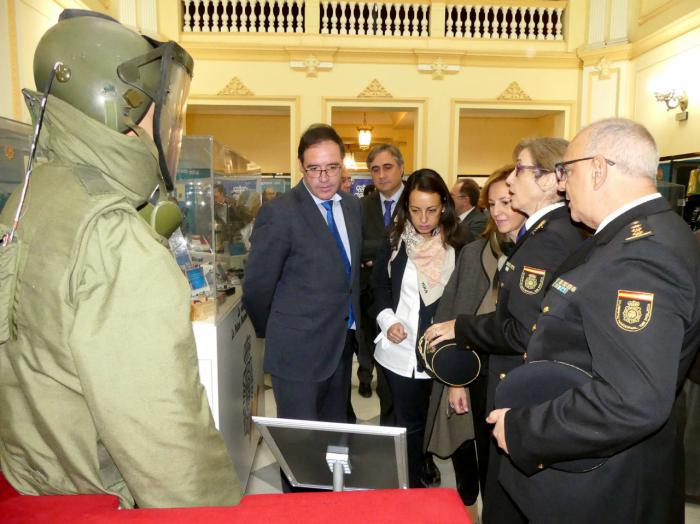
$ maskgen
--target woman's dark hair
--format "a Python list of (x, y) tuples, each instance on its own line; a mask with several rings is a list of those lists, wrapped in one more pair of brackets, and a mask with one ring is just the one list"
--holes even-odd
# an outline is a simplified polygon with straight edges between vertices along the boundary
[(435, 170), (424, 168), (416, 171), (410, 175), (405, 184), (404, 190), (397, 204), (396, 220), (392, 225), (389, 233), (392, 249), (396, 249), (409, 217), (409, 196), (414, 191), (419, 191), (438, 194), (443, 208), (439, 223), (443, 241), (457, 250), (464, 244), (464, 240), (459, 234), (459, 220), (455, 210), (454, 203), (447, 186), (441, 176)]

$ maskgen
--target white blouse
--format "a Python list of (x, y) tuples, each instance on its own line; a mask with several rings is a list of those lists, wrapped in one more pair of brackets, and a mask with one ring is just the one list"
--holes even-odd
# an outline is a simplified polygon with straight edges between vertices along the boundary
[[(416, 268), (411, 260), (407, 259), (401, 285), (401, 292), (396, 312), (388, 308), (381, 311), (376, 318), (381, 331), (375, 339), (376, 346), (374, 355), (377, 362), (394, 373), (406, 377), (413, 377), (419, 379), (431, 379), (426, 373), (416, 371), (417, 361), (415, 350), (417, 339), (417, 331), (419, 320), (420, 300), (418, 286), (418, 277)], [(397, 344), (390, 341), (387, 335), (388, 328), (400, 321), (408, 335), (403, 341)]]

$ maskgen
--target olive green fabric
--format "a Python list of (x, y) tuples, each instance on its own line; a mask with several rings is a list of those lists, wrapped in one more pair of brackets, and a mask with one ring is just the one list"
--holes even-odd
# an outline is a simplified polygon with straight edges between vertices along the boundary
[[(165, 507), (236, 504), (240, 498), (240, 487), (221, 436), (215, 428), (200, 379), (189, 314), (190, 288), (163, 241), (136, 212), (133, 204), (144, 201), (158, 181), (157, 161), (140, 139), (114, 133), (54, 97), (49, 102), (40, 146), (52, 161), (35, 167), (17, 236), (26, 249), (19, 268), (13, 316), (16, 333), (0, 350), (0, 462), (4, 475), (19, 492), (32, 494), (111, 493), (119, 496), (122, 507)], [(16, 193), (5, 206), (0, 223), (8, 223), (17, 203)]]

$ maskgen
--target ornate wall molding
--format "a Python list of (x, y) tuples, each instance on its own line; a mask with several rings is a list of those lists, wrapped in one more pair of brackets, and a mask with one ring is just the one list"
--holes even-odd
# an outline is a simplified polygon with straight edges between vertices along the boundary
[(611, 64), (607, 57), (603, 55), (594, 68), (595, 71), (598, 72), (598, 78), (601, 80), (606, 80), (610, 78), (610, 68)]
[(227, 84), (227, 85), (216, 94), (219, 96), (229, 95), (238, 96), (254, 96), (254, 93), (237, 77), (233, 77)]
[(375, 77), (368, 85), (365, 89), (358, 94), (358, 98), (393, 98), (393, 96)]
[(431, 73), (434, 80), (442, 80), (445, 74), (452, 74), (457, 73), (460, 69), (459, 65), (451, 64), (446, 63), (442, 58), (439, 57), (431, 63), (427, 64), (419, 64), (418, 69), (420, 72)]
[(520, 87), (518, 83), (514, 81), (510, 83), (508, 87), (496, 98), (499, 100), (531, 100), (531, 97)]
[(302, 60), (290, 60), (290, 68), (297, 70), (304, 70), (307, 77), (316, 77), (319, 71), (327, 71), (333, 68), (333, 62), (321, 60), (315, 54), (310, 54)]

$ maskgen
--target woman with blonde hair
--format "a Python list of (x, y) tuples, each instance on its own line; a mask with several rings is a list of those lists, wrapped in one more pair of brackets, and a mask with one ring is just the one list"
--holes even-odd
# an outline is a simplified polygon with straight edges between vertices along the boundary
[[(487, 391), (487, 414), (493, 409), (496, 386), (511, 370), (525, 362), (527, 345), (536, 325), (542, 299), (555, 270), (576, 248), (582, 241), (582, 231), (573, 225), (563, 196), (559, 191), (554, 167), (557, 162), (561, 162), (568, 143), (562, 139), (546, 137), (520, 141), (513, 151), (515, 167), (506, 179), (513, 208), (529, 216), (517, 235), (516, 244), (498, 273), (498, 294), (496, 310), (492, 313), (480, 314), (461, 312), (455, 319), (431, 326), (425, 333), (433, 345), (454, 338), (459, 346), (490, 354)], [(485, 490), (483, 519), (486, 524), (526, 522), (525, 518), (498, 482), (498, 462), (501, 456), (496, 446), (491, 445)], [(455, 411), (460, 412), (464, 408), (456, 398)]]
[[(527, 217), (510, 206), (510, 196), (506, 180), (514, 168), (512, 164), (498, 169), (491, 174), (480, 191), (479, 206), (489, 211), (485, 229), (479, 238), (462, 249), (451, 277), (446, 286), (435, 316), (437, 322), (452, 319), (462, 313), (480, 314), (494, 311), (496, 306), (496, 276), (499, 265), (515, 243), (518, 232)], [(490, 435), (486, 422), (486, 395), (488, 364), (488, 355), (481, 355), (482, 367), (478, 377), (469, 386), (469, 398), (464, 387), (447, 387), (438, 381), (434, 381), (428, 417), (425, 444), (428, 451), (442, 458), (451, 457), (455, 471), (457, 489), (464, 504), (468, 506), (475, 504), (481, 485), (482, 492), (485, 484)], [(453, 415), (456, 410), (461, 416)], [(450, 410), (450, 404), (456, 407)]]

